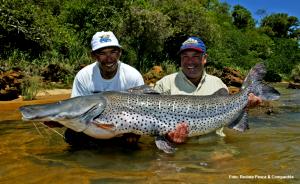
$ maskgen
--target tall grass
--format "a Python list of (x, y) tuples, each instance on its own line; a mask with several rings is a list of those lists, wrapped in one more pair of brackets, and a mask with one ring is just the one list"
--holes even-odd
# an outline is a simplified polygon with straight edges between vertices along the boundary
[(24, 78), (22, 83), (21, 86), (22, 93), (21, 94), (23, 98), (23, 100), (31, 100), (35, 99), (39, 91), (42, 90), (42, 78), (40, 76), (36, 75), (32, 76), (27, 76)]

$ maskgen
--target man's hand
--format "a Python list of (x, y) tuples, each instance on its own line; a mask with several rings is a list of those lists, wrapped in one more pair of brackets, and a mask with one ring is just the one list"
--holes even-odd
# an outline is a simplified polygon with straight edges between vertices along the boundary
[(176, 129), (174, 131), (170, 132), (167, 134), (167, 138), (171, 141), (175, 143), (182, 143), (186, 141), (188, 134), (188, 124), (186, 122), (182, 122), (182, 123), (177, 124)]
[(252, 93), (249, 93), (248, 96), (248, 103), (247, 107), (254, 107), (260, 105), (262, 103), (262, 99), (260, 97), (256, 96)]
[(42, 123), (51, 128), (60, 127), (58, 128), (65, 127), (59, 123), (55, 121), (45, 121)]

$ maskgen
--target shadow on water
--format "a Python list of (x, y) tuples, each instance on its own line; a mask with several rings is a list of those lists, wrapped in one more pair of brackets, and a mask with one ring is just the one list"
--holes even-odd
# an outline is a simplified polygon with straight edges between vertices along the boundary
[[(288, 90), (281, 86), (277, 86), (283, 97), (273, 105), (274, 112), (270, 115), (266, 114), (264, 109), (257, 109), (250, 113), (249, 121), (251, 129), (243, 134), (229, 129), (225, 129), (226, 137), (220, 137), (213, 133), (205, 136), (192, 138), (185, 144), (177, 145), (177, 150), (175, 154), (166, 154), (157, 150), (152, 137), (142, 137), (137, 147), (130, 149), (125, 146), (108, 145), (95, 149), (75, 149), (68, 146), (59, 134), (43, 127), (36, 128), (32, 123), (17, 121), (0, 121), (0, 160), (0, 183), (111, 183), (242, 183), (299, 183), (300, 157), (299, 141), (300, 137), (300, 90)], [(54, 129), (62, 134), (64, 129)]]

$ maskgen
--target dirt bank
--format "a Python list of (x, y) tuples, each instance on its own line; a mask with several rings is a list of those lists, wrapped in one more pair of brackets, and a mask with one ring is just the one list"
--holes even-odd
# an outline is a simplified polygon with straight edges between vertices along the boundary
[(54, 89), (52, 90), (45, 90), (39, 93), (37, 96), (36, 100), (32, 100), (26, 101), (22, 99), (22, 97), (19, 98), (11, 101), (0, 101), (0, 123), (1, 121), (10, 120), (19, 120), (21, 119), (21, 115), (18, 110), (19, 107), (25, 105), (34, 104), (38, 104), (49, 103), (69, 98), (70, 96), (71, 89)]

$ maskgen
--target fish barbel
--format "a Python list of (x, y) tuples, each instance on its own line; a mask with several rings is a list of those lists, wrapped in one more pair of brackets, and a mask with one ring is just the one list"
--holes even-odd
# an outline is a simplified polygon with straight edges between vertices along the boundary
[(167, 141), (164, 137), (167, 133), (173, 131), (178, 123), (186, 122), (188, 125), (188, 137), (197, 136), (209, 133), (218, 129), (224, 126), (240, 131), (244, 131), (248, 129), (247, 112), (244, 110), (248, 103), (248, 94), (253, 93), (265, 100), (274, 100), (278, 99), (280, 95), (278, 91), (271, 87), (262, 83), (262, 79), (266, 72), (264, 65), (260, 63), (252, 68), (244, 81), (241, 92), (233, 95), (228, 95), (226, 90), (221, 90), (212, 95), (206, 96), (176, 95), (168, 95), (158, 94), (146, 87), (139, 87), (131, 89), (130, 92), (125, 92), (109, 91), (98, 93), (93, 95), (77, 97), (50, 104), (34, 105), (19, 107), (23, 116), (23, 120), (38, 121), (56, 121), (65, 126), (75, 131), (84, 133), (92, 137), (100, 139), (107, 139), (121, 135), (125, 133), (133, 133), (141, 135), (150, 135), (156, 137), (156, 144), (158, 148), (168, 153), (175, 150)]

